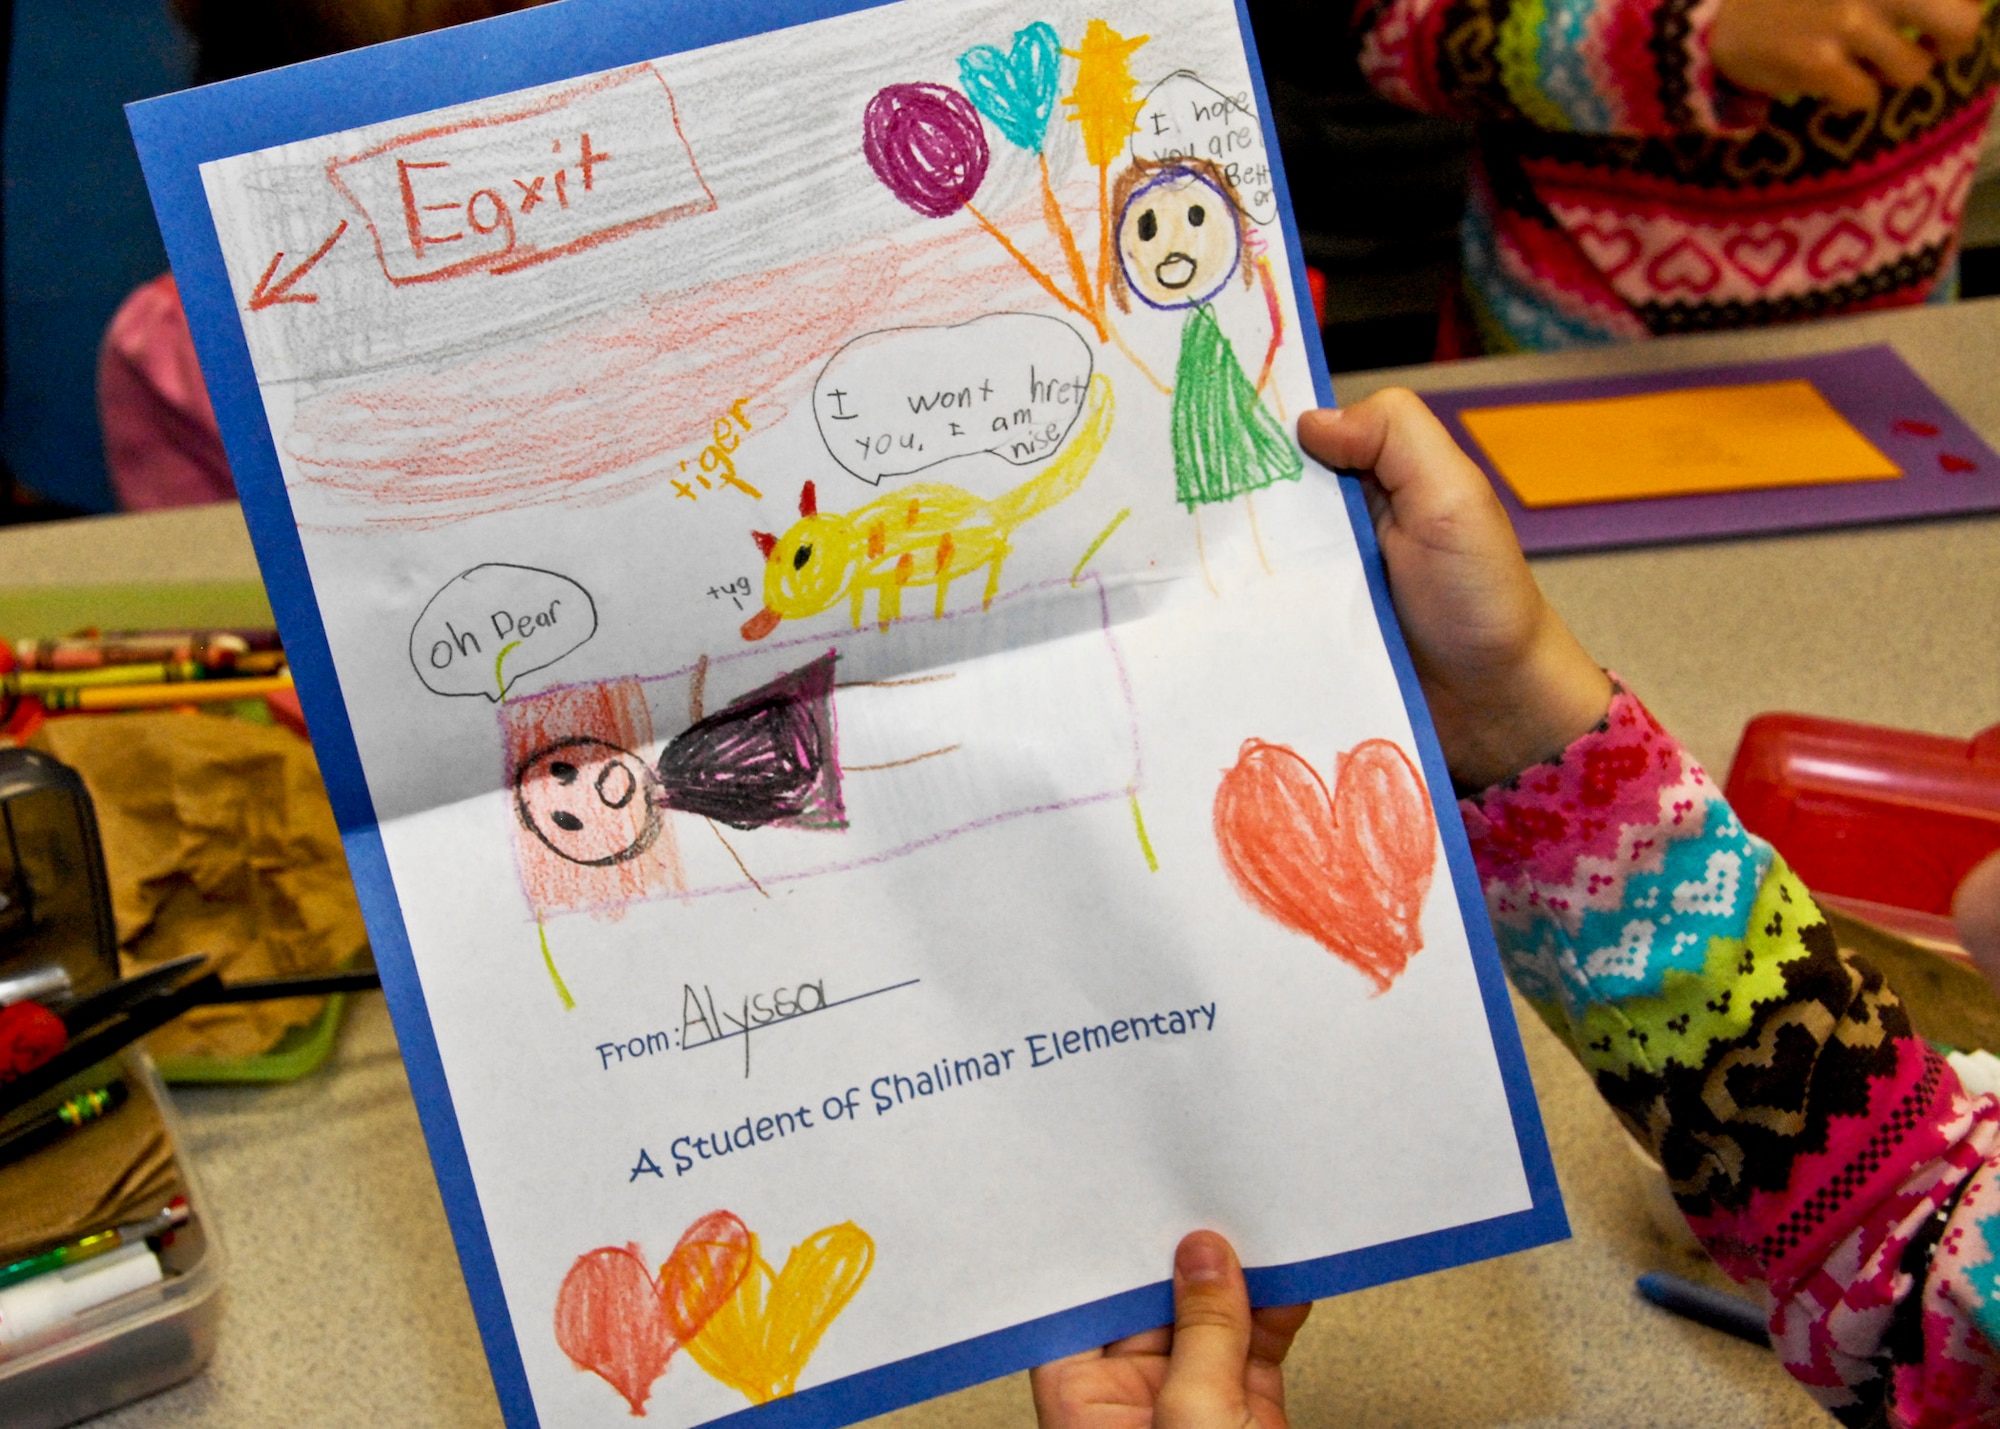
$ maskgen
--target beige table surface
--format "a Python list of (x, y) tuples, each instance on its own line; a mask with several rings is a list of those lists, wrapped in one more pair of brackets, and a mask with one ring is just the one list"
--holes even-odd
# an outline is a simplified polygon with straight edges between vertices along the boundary
[[(499, 1418), (392, 1031), (379, 998), (363, 997), (326, 1071), (288, 1087), (183, 1091), (176, 1095), (229, 1252), (227, 1315), (216, 1360), (195, 1381), (97, 1421), (117, 1429), (344, 1425), (492, 1426)], [(1828, 1423), (1762, 1351), (1654, 1311), (1632, 1293), (1633, 1277), (1651, 1267), (1711, 1276), (1656, 1233), (1646, 1211), (1647, 1184), (1588, 1082), (1532, 1016), (1523, 1016), (1524, 1039), (1576, 1237), (1568, 1242), (1323, 1303), (1300, 1340), (1288, 1380), (1298, 1426), (1802, 1426)], [(2000, 518), (1976, 520), (1543, 560), (1536, 573), (1584, 640), (1719, 772), (1750, 714), (1780, 707), (1965, 735), (2000, 717)], [(1714, 362), (1888, 340), (1997, 447), (2000, 440), (2000, 303), (1988, 302), (1738, 337), (1684, 339), (1611, 352), (1497, 360), (1342, 378), (1344, 401), (1393, 380), (1429, 387)], [(0, 532), (0, 584), (243, 577), (254, 565), (234, 507)], [(890, 1415), (900, 1429), (979, 1429), (1032, 1422), (1019, 1376)]]

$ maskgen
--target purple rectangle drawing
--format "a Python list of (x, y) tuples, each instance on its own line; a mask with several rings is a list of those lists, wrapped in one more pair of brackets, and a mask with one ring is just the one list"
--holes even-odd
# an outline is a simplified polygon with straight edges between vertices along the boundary
[[(1911, 520), (2000, 510), (2000, 457), (1885, 343), (1832, 353), (1716, 367), (1506, 385), (1420, 394), (1493, 483), (1527, 553), (1540, 554), (1688, 541)], [(1519, 501), (1464, 426), (1460, 414), (1477, 408), (1618, 397), (1674, 390), (1797, 379), (1808, 380), (1843, 417), (1904, 471), (1901, 479), (1814, 485), (1529, 509)]]

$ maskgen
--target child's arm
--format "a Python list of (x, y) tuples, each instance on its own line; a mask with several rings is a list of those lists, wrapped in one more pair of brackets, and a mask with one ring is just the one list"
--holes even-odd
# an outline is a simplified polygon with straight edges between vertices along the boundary
[(1952, 1071), (1913, 1034), (1902, 1008), (1875, 973), (1841, 953), (1806, 891), (1768, 846), (1744, 831), (1703, 771), (1630, 695), (1612, 688), (1541, 599), (1489, 485), (1414, 396), (1390, 391), (1338, 414), (1311, 413), (1299, 424), (1302, 443), (1325, 463), (1375, 470), (1374, 506), (1394, 597), (1455, 779), (1486, 790), (1463, 806), (1501, 951), (1513, 981), (1585, 1065), (1622, 1120), (1662, 1161), (1691, 1224), (1725, 1271), (1770, 1286), (1773, 1340), (1791, 1373), (1849, 1422), (1955, 1423), (1972, 1407), (2000, 1407), (2000, 1104), (1964, 1095)]
[[(1663, 137), (1754, 128), (1766, 97), (1814, 96), (1857, 110), (1875, 102), (1878, 79), (1905, 86), (1922, 80), (1940, 53), (1953, 59), (1970, 49), (1979, 28), (1980, 0), (1360, 0), (1356, 13), (1362, 70), (1379, 93), (1412, 109), (1461, 117), (1521, 121), (1550, 131)], [(1906, 37), (1909, 31), (1928, 37), (1930, 50)]]

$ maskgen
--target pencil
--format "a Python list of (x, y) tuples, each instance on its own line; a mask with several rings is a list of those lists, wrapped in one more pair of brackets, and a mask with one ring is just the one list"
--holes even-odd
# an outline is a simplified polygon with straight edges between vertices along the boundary
[(288, 671), (275, 676), (240, 679), (209, 679), (161, 684), (93, 686), (63, 691), (52, 691), (42, 696), (45, 706), (52, 711), (103, 712), (249, 699), (293, 688), (293, 680)]

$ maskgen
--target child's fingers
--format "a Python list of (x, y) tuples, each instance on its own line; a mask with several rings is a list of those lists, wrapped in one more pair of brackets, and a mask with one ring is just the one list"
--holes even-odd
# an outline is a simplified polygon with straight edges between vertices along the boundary
[(1344, 409), (1307, 411), (1299, 419), (1299, 440), (1306, 451), (1327, 466), (1371, 472), (1392, 500), (1414, 483), (1443, 476), (1461, 484), (1467, 477), (1484, 482), (1450, 435), (1422, 400), (1406, 388), (1388, 388)]
[(1282, 1365), (1296, 1336), (1303, 1327), (1313, 1307), (1311, 1302), (1293, 1305), (1261, 1308), (1252, 1312), (1252, 1331), (1249, 1358), (1274, 1366)]
[(1383, 527), (1382, 506), (1386, 500), (1393, 523), (1426, 548), (1464, 552), (1517, 551), (1510, 523), (1490, 483), (1420, 398), (1406, 389), (1390, 388), (1338, 412), (1307, 412), (1299, 420), (1300, 439), (1307, 451), (1328, 464), (1368, 471), (1382, 496), (1369, 499), (1379, 532)]
[(1887, 0), (1885, 9), (1892, 22), (1898, 25), (1912, 27), (1929, 37), (1947, 57), (1956, 57), (1968, 51), (1978, 36), (1982, 14), (1978, 0)]
[(1901, 88), (1917, 84), (1923, 80), (1935, 62), (1934, 56), (1921, 46), (1904, 38), (1886, 18), (1872, 14), (1867, 21), (1855, 24), (1847, 31), (1845, 38), (1850, 56), (1870, 66), (1892, 86)]
[(1158, 1397), (1155, 1423), (1165, 1429), (1206, 1429), (1210, 1426), (1242, 1424), (1246, 1416), (1244, 1383), (1252, 1335), (1252, 1319), (1243, 1272), (1230, 1244), (1215, 1232), (1197, 1231), (1183, 1239), (1176, 1251), (1174, 1274), (1175, 1326), (1169, 1367)]

